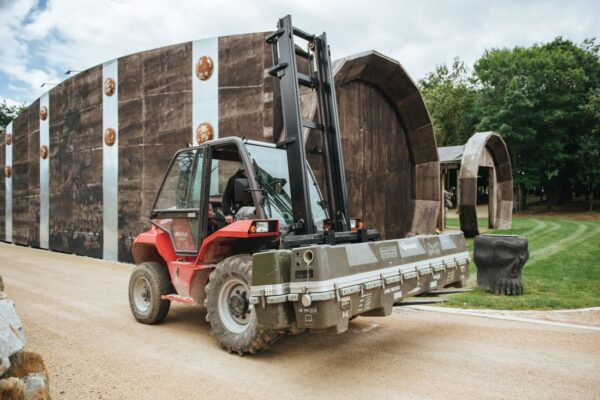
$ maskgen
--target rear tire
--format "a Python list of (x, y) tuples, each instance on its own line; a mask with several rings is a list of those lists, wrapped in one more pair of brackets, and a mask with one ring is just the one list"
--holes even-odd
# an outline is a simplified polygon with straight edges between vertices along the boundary
[(249, 304), (252, 269), (252, 258), (248, 255), (239, 255), (230, 257), (220, 262), (211, 273), (206, 288), (205, 306), (207, 310), (206, 320), (210, 323), (212, 333), (223, 347), (230, 353), (234, 352), (240, 355), (247, 353), (253, 354), (267, 349), (281, 336), (276, 332), (259, 328), (254, 310), (254, 306)]
[(170, 277), (166, 268), (158, 263), (152, 262), (144, 262), (136, 266), (131, 275), (129, 285), (129, 301), (131, 310), (136, 320), (145, 324), (155, 324), (160, 322), (167, 316), (170, 306), (171, 301), (162, 299), (161, 296), (170, 294), (171, 288)]

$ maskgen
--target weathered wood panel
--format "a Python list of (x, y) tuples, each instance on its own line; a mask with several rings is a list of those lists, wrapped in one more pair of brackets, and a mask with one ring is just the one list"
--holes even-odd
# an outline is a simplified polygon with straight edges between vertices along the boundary
[(13, 136), (12, 140), (13, 154), (12, 182), (13, 186), (13, 243), (24, 245), (39, 246), (39, 100), (26, 111), (13, 121)]
[(412, 174), (409, 152), (404, 132), (392, 106), (382, 92), (373, 85), (355, 80), (340, 86), (337, 90), (345, 168), (348, 184), (350, 212), (352, 216), (362, 217), (367, 226), (376, 228), (386, 237), (400, 237), (410, 230), (411, 220), (404, 210), (410, 209), (412, 200), (411, 191), (405, 189), (411, 186)]
[(102, 74), (101, 67), (97, 66), (75, 76), (50, 91), (50, 160), (49, 165), (50, 181), (50, 249), (58, 251), (85, 255), (93, 257), (102, 257), (103, 230), (102, 215)]
[(219, 137), (235, 136), (244, 137), (250, 139), (271, 141), (273, 137), (273, 90), (274, 80), (265, 71), (272, 65), (270, 48), (265, 42), (266, 33), (257, 33), (253, 34), (219, 37)]
[(28, 165), (28, 175), (29, 189), (27, 192), (28, 212), (29, 234), (28, 245), (35, 247), (39, 247), (40, 243), (40, 120), (39, 115), (40, 103), (36, 100), (28, 109)]
[(119, 59), (118, 63), (119, 75), (119, 192), (118, 196), (119, 210), (119, 260), (124, 261), (132, 261), (130, 247), (137, 234), (150, 228), (148, 216), (164, 174), (174, 153), (191, 142), (192, 132), (192, 86), (191, 81), (192, 49), (191, 42), (138, 53)]

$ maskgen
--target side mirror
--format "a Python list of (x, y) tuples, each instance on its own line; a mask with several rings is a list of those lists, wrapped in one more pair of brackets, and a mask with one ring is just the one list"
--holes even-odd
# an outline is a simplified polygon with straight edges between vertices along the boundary
[(234, 191), (235, 203), (240, 204), (250, 204), (253, 202), (251, 193), (249, 189), (249, 183), (247, 178), (235, 178)]

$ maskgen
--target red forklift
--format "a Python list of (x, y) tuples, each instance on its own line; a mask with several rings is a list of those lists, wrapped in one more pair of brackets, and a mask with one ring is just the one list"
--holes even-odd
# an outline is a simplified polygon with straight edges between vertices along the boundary
[[(345, 332), (349, 320), (358, 315), (390, 315), (393, 304), (406, 296), (464, 282), (468, 260), (462, 234), (443, 238), (431, 236), (381, 242), (377, 231), (363, 228), (361, 222), (348, 218), (348, 202), (334, 84), (329, 49), (325, 34), (316, 36), (293, 27), (290, 15), (279, 20), (278, 29), (266, 39), (273, 49), (273, 66), (270, 71), (280, 86), (284, 127), (282, 138), (276, 145), (231, 137), (207, 141), (196, 147), (182, 149), (174, 155), (150, 215), (152, 229), (137, 236), (132, 248), (136, 266), (131, 275), (129, 287), (130, 308), (135, 318), (145, 324), (160, 323), (167, 315), (172, 301), (205, 306), (212, 333), (226, 350), (240, 355), (265, 350), (283, 334), (306, 331)], [(326, 197), (322, 193), (307, 162), (303, 134), (305, 127), (320, 132)], [(301, 120), (299, 85), (313, 89), (318, 99), (318, 122)], [(310, 67), (309, 75), (298, 72), (297, 59), (305, 59)]]

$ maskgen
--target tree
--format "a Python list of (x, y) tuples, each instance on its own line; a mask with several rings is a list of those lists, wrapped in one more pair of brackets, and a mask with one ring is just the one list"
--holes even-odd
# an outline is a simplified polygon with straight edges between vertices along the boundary
[(25, 110), (28, 108), (24, 105), (19, 105), (9, 106), (4, 99), (0, 105), (0, 127), (5, 127), (14, 119), (18, 116)]
[(578, 136), (590, 130), (589, 122), (584, 118), (582, 107), (591, 88), (597, 87), (600, 74), (600, 65), (593, 39), (580, 46), (559, 37), (548, 44), (538, 44), (528, 48), (518, 47), (511, 49), (493, 49), (487, 52), (476, 62), (474, 69), (479, 88), (475, 114), (481, 118), (476, 130), (498, 130), (507, 143), (511, 156), (516, 186), (521, 189), (518, 194), (527, 189), (544, 187), (553, 203), (559, 204), (569, 199), (572, 178), (576, 175), (576, 152), (579, 147)]
[(432, 117), (433, 124), (438, 146), (459, 145), (464, 144), (474, 132), (476, 120), (473, 112), (475, 101), (476, 92), (473, 86), (471, 78), (463, 62), (456, 58), (450, 69), (445, 65), (439, 66), (419, 82), (425, 100)]
[(579, 147), (576, 155), (578, 162), (578, 179), (588, 190), (590, 194), (589, 202), (590, 200), (589, 211), (593, 211), (594, 201), (594, 193), (600, 185), (600, 88), (591, 91), (588, 102), (582, 108), (591, 122), (593, 127), (591, 131), (579, 137)]

